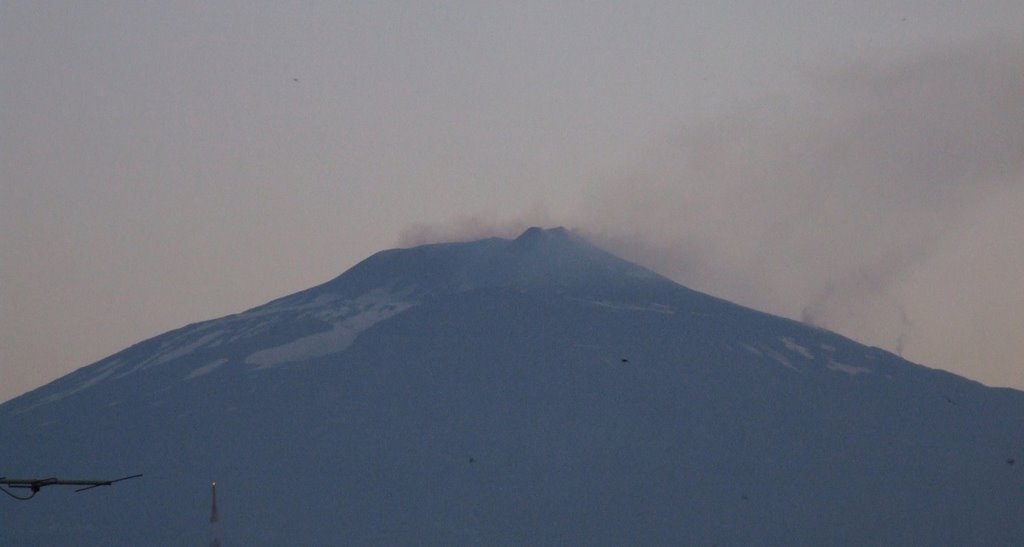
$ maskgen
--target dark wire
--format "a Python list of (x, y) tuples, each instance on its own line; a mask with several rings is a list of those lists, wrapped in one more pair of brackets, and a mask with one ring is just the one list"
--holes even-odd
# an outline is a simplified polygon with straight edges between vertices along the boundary
[(21, 501), (25, 501), (31, 499), (38, 491), (32, 491), (32, 493), (25, 497), (22, 497), (15, 494), (6, 489), (7, 488), (0, 487), (0, 491), (2, 491), (9, 496), (17, 500)]

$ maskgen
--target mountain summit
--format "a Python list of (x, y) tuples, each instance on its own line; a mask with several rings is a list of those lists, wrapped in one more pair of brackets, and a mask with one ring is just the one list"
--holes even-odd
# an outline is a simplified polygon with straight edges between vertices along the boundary
[(378, 253), (315, 291), (336, 291), (348, 294), (362, 293), (384, 285), (393, 290), (412, 289), (420, 295), (438, 292), (458, 292), (487, 287), (534, 288), (621, 286), (633, 283), (637, 279), (659, 280), (662, 284), (671, 282), (641, 267), (623, 260), (593, 246), (564, 228), (542, 229), (534, 226), (513, 240), (493, 238), (470, 242), (433, 244), (409, 249), (395, 249)]
[(102, 491), (77, 494), (45, 492), (5, 513), (0, 544), (157, 545), (199, 543), (205, 534), (208, 482), (218, 482), (221, 532), (227, 543), (259, 544), (1017, 544), (1023, 542), (1024, 392), (992, 388), (911, 362), (829, 332), (732, 304), (692, 290), (595, 247), (565, 229), (531, 228), (516, 238), (437, 244), (378, 252), (331, 281), (238, 314), (186, 326), (133, 346), (0, 406), (0, 474), (8, 476), (116, 476), (142, 472), (145, 478)]

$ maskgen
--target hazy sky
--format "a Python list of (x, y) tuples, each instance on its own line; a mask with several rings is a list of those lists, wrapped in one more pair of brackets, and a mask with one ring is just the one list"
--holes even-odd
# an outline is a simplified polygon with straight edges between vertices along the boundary
[(565, 225), (680, 282), (753, 307), (824, 326), (909, 358), (990, 384), (1024, 388), (1024, 40), (1024, 1), (979, 1), (463, 2), (44, 2), (0, 2), (0, 400), (8, 399), (151, 336), (185, 324), (236, 312), (330, 279), (379, 249), (447, 238), (510, 235), (527, 224)]

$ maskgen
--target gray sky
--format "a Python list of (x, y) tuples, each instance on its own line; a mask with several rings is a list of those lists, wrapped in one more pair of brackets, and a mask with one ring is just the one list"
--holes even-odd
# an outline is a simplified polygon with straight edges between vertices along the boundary
[(512, 234), (527, 224), (566, 225), (689, 286), (777, 314), (802, 319), (991, 385), (1024, 387), (1024, 214), (1024, 2), (870, 1), (855, 2), (569, 2), (152, 3), (2, 2), (0, 14), (0, 400), (8, 399), (150, 336), (192, 322), (233, 313), (329, 279), (379, 249), (441, 239)]

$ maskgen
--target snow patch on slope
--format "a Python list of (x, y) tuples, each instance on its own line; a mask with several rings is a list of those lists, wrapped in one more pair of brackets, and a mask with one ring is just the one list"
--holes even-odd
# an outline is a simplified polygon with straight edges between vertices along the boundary
[(792, 338), (786, 337), (781, 337), (780, 340), (788, 350), (798, 353), (808, 360), (813, 360), (814, 356), (808, 349), (795, 342)]
[(222, 358), (198, 367), (191, 372), (185, 379), (187, 380), (202, 376), (207, 374), (229, 361), (227, 358)]
[(147, 368), (165, 363), (192, 353), (196, 350), (212, 342), (222, 334), (218, 331), (201, 336), (196, 340), (184, 346), (178, 347), (170, 351), (167, 351), (157, 355), (154, 359), (149, 360), (142, 365), (143, 368)]
[(827, 365), (827, 368), (834, 371), (846, 373), (851, 376), (856, 376), (863, 373), (870, 373), (873, 371), (867, 368), (843, 364), (830, 359)]
[(345, 350), (355, 339), (358, 334), (375, 324), (412, 307), (416, 303), (403, 301), (400, 296), (381, 290), (375, 290), (352, 301), (347, 305), (338, 305), (315, 315), (318, 319), (332, 321), (330, 330), (303, 337), (278, 346), (254, 352), (245, 358), (245, 363), (264, 369), (283, 364), (327, 355)]
[(799, 371), (799, 369), (793, 364), (791, 360), (781, 353), (769, 348), (764, 348), (764, 352), (770, 357), (785, 367), (795, 371)]
[(647, 305), (621, 303), (599, 300), (592, 300), (591, 303), (596, 306), (614, 309), (633, 311), (639, 311), (654, 312), (664, 314), (674, 314), (675, 310), (671, 306), (655, 303)]
[(114, 361), (105, 366), (101, 372), (65, 391), (49, 395), (38, 400), (36, 403), (17, 411), (16, 414), (21, 414), (37, 407), (43, 405), (58, 401), (95, 385), (112, 375), (119, 367), (122, 363), (119, 361)]

